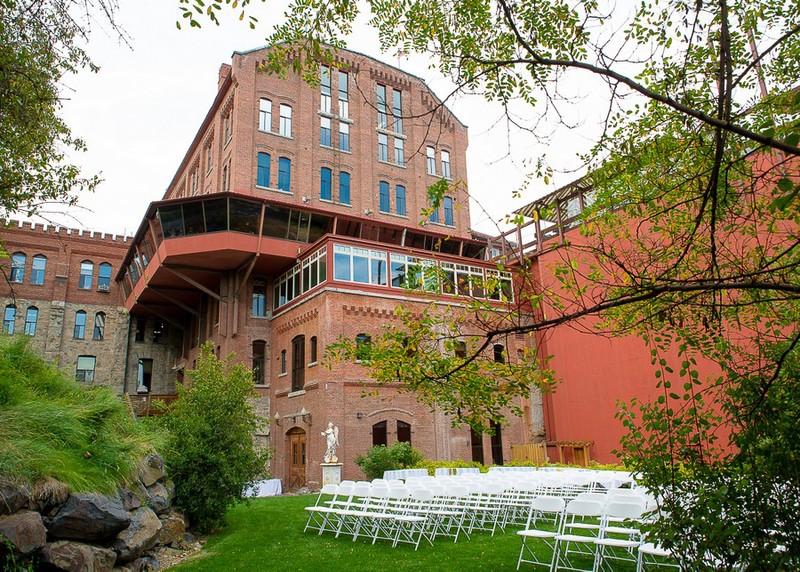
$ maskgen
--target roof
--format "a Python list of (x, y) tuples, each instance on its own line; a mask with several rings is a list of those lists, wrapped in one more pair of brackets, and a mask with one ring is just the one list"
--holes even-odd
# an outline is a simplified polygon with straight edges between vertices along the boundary
[(535, 218), (537, 211), (554, 204), (558, 201), (574, 195), (579, 191), (585, 191), (591, 189), (592, 185), (588, 175), (571, 182), (552, 192), (514, 211), (514, 214), (520, 214), (527, 217)]

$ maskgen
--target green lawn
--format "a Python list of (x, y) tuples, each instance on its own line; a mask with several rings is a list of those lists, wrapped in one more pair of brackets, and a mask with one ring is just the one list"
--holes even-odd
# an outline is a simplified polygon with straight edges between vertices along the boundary
[[(366, 540), (360, 539), (356, 542), (342, 536), (335, 540), (330, 532), (320, 536), (315, 532), (302, 533), (307, 518), (303, 507), (314, 503), (315, 495), (253, 499), (250, 504), (236, 507), (228, 514), (229, 526), (209, 538), (199, 557), (171, 569), (178, 571), (254, 571), (277, 570), (328, 572), (347, 570), (386, 572), (396, 571), (485, 570), (498, 571), (515, 569), (521, 542), (514, 529), (508, 528), (505, 533), (498, 531), (494, 537), (484, 532), (475, 532), (469, 540), (460, 538), (457, 544), (446, 538), (438, 538), (433, 546), (423, 540), (418, 551), (414, 552), (413, 546), (400, 544), (394, 549), (384, 540), (373, 546)], [(530, 564), (522, 570), (535, 570)]]

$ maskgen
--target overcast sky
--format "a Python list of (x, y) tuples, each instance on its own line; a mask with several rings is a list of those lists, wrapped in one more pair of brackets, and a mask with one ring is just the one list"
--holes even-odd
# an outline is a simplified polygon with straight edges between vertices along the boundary
[[(122, 0), (118, 21), (130, 37), (130, 46), (124, 45), (107, 27), (95, 26), (87, 51), (101, 70), (97, 73), (84, 72), (64, 80), (64, 116), (75, 134), (85, 139), (89, 150), (73, 158), (88, 174), (99, 173), (103, 180), (94, 194), (81, 196), (81, 209), (74, 211), (75, 221), (59, 217), (62, 224), (113, 233), (134, 233), (149, 203), (162, 197), (215, 96), (219, 66), (231, 60), (231, 54), (264, 45), (272, 26), (282, 17), (284, 1), (253, 4), (252, 11), (261, 21), (255, 31), (230, 16), (218, 28), (209, 22), (200, 30), (185, 27), (179, 31), (174, 23), (179, 16), (177, 0)], [(522, 186), (530, 166), (543, 151), (531, 138), (508, 132), (500, 109), (485, 102), (482, 98), (473, 96), (454, 99), (448, 105), (469, 128), (468, 170), (473, 228), (492, 234), (491, 218), (497, 220), (527, 202), (557, 188), (535, 181), (518, 200), (511, 195)], [(402, 58), (380, 52), (375, 31), (360, 25), (348, 47), (420, 76), (441, 97), (447, 96), (452, 86), (420, 57)], [(577, 149), (586, 144), (578, 129), (562, 140), (566, 166)], [(576, 119), (590, 131), (604, 111), (598, 108), (596, 116)], [(566, 184), (574, 175), (556, 176), (555, 185)], [(513, 149), (510, 157), (506, 154), (510, 145)]]

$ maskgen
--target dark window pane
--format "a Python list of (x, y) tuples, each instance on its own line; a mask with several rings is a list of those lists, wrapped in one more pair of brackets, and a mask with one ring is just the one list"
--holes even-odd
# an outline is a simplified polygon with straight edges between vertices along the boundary
[(204, 201), (205, 218), (206, 222), (207, 232), (212, 232), (225, 231), (228, 229), (227, 220), (227, 199), (212, 199)]
[(253, 202), (234, 199), (230, 199), (230, 229), (233, 231), (256, 235), (258, 234), (258, 230), (261, 211), (261, 204)]

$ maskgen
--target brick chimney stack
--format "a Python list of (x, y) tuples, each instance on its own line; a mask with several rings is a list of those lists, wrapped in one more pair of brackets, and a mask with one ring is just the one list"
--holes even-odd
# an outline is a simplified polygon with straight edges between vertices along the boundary
[(218, 91), (224, 82), (229, 76), (231, 73), (232, 68), (230, 64), (223, 63), (220, 68), (219, 72), (218, 85)]

